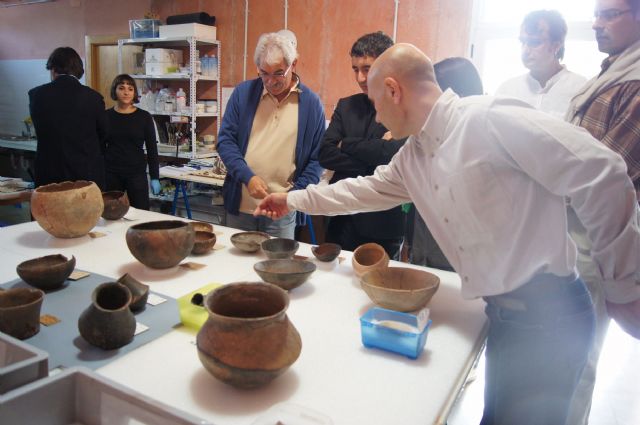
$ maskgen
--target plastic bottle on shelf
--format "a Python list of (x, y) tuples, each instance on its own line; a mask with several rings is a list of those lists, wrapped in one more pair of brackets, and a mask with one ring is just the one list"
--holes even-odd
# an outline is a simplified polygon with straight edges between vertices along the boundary
[(182, 113), (186, 108), (186, 94), (182, 88), (179, 88), (179, 89), (176, 94), (176, 108), (177, 112)]
[(209, 63), (210, 65), (210, 72), (208, 75), (215, 78), (218, 78), (218, 59), (216, 55), (211, 55)]

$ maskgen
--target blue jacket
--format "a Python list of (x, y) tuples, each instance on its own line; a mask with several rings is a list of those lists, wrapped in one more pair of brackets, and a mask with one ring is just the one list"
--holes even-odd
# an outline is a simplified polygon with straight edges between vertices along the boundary
[[(262, 82), (260, 78), (243, 82), (235, 88), (227, 104), (226, 109), (219, 132), (217, 149), (227, 169), (227, 175), (223, 188), (224, 205), (227, 212), (235, 215), (239, 213), (239, 208), (242, 192), (242, 184), (246, 185), (255, 174), (248, 166), (244, 158), (246, 152), (255, 114), (263, 91)], [(325, 128), (325, 118), (323, 106), (318, 96), (306, 86), (300, 83), (297, 144), (295, 150), (295, 163), (296, 167), (293, 190), (304, 189), (308, 184), (317, 184), (323, 169), (318, 162), (318, 152)], [(302, 213), (297, 215), (297, 224), (305, 224), (305, 218)]]

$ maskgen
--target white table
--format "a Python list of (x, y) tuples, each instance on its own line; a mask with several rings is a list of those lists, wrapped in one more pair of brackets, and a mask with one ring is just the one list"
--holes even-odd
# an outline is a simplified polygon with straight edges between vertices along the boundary
[[(278, 402), (290, 402), (324, 413), (336, 424), (443, 424), (469, 370), (484, 341), (487, 326), (482, 301), (466, 301), (459, 296), (459, 277), (453, 273), (431, 270), (441, 278), (441, 286), (429, 305), (433, 322), (424, 351), (417, 360), (377, 350), (366, 349), (361, 345), (359, 317), (373, 305), (360, 287), (352, 272), (350, 252), (343, 252), (344, 262), (317, 263), (318, 268), (306, 284), (290, 292), (291, 301), (287, 313), (302, 337), (303, 345), (300, 357), (285, 374), (261, 389), (249, 391), (237, 390), (216, 380), (200, 365), (195, 344), (195, 332), (181, 327), (97, 370), (103, 375), (168, 404), (218, 424), (250, 424), (270, 407)], [(151, 270), (136, 261), (127, 248), (124, 235), (128, 227), (136, 222), (175, 218), (167, 215), (132, 209), (126, 216), (136, 221), (99, 222), (95, 230), (106, 233), (107, 237), (95, 238), (57, 239), (44, 232), (35, 222), (0, 228), (2, 265), (0, 269), (0, 282), (16, 279), (15, 267), (19, 262), (39, 256), (56, 253), (76, 256), (78, 268), (115, 278), (127, 272), (151, 286), (152, 291), (172, 297), (178, 297), (212, 282), (226, 283), (245, 280), (260, 281), (252, 267), (255, 262), (266, 258), (263, 254), (246, 254), (235, 249), (228, 239), (236, 230), (217, 225), (218, 243), (227, 247), (204, 256), (188, 257), (187, 260), (208, 264), (205, 268), (195, 271), (185, 269)], [(301, 244), (298, 254), (313, 258), (308, 244)], [(406, 265), (392, 262), (392, 266)]]

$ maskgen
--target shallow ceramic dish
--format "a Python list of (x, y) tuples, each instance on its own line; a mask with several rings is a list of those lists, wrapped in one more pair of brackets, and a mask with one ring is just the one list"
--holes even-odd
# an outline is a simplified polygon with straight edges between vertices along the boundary
[(21, 279), (28, 284), (35, 287), (46, 291), (57, 289), (63, 286), (66, 280), (73, 271), (75, 267), (76, 261), (74, 255), (70, 259), (60, 254), (55, 254), (41, 257), (25, 261), (19, 264), (16, 268), (16, 272)]
[(299, 243), (295, 240), (284, 238), (272, 238), (262, 242), (261, 247), (264, 252), (269, 259), (284, 259), (291, 258), (297, 251), (299, 247)]
[(325, 262), (330, 262), (337, 258), (341, 251), (341, 247), (339, 244), (331, 243), (324, 243), (317, 246), (312, 246), (311, 250), (314, 256), (319, 260)]
[(405, 312), (417, 310), (425, 306), (436, 292), (439, 286), (440, 280), (437, 276), (426, 271), (402, 267), (388, 267), (390, 268), (372, 270), (364, 274), (361, 278), (362, 287), (372, 301), (381, 307), (397, 311)]
[(129, 200), (127, 194), (121, 191), (109, 191), (102, 193), (104, 208), (102, 214), (102, 218), (109, 220), (118, 220), (126, 214), (130, 206)]
[(243, 251), (252, 253), (258, 251), (261, 247), (261, 243), (266, 240), (270, 238), (270, 237), (267, 233), (255, 231), (250, 231), (246, 232), (241, 232), (233, 234), (230, 239), (233, 245), (237, 248)]
[(266, 282), (271, 283), (285, 290), (291, 290), (303, 284), (316, 269), (316, 265), (310, 261), (291, 259), (278, 259), (274, 260), (266, 260), (254, 264), (254, 269), (259, 276)]
[(191, 253), (196, 255), (200, 255), (208, 253), (213, 247), (215, 245), (217, 238), (215, 233), (206, 231), (196, 231), (194, 245)]

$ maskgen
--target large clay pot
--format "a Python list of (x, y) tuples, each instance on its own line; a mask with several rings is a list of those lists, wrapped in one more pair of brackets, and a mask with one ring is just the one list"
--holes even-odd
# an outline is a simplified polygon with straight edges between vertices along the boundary
[(132, 297), (130, 291), (122, 284), (115, 282), (109, 282), (98, 285), (92, 294), (92, 304), (82, 312), (78, 320), (78, 328), (81, 336), (89, 343), (105, 350), (117, 349), (131, 342), (134, 335), (136, 324), (135, 318), (129, 307)]
[(381, 245), (374, 243), (367, 243), (357, 247), (353, 254), (352, 261), (352, 266), (357, 277), (361, 277), (369, 271), (376, 269), (384, 269), (388, 267), (389, 260), (389, 256)]
[(121, 191), (109, 191), (107, 192), (103, 192), (102, 195), (104, 206), (102, 217), (107, 220), (118, 220), (124, 216), (128, 211), (130, 205), (128, 197), (126, 193)]
[(227, 284), (209, 293), (205, 299), (205, 306), (210, 316), (197, 334), (197, 343), (199, 358), (206, 369), (215, 377), (237, 388), (253, 388), (265, 385), (286, 371), (297, 359), (301, 350), (301, 337), (286, 315), (289, 300), (288, 293), (277, 286), (266, 283), (256, 283), (242, 282)]
[(24, 288), (14, 288), (4, 291), (0, 291), (0, 331), (22, 340), (30, 337), (38, 333), (40, 329), (40, 322), (39, 322), (41, 306), (43, 301), (44, 292), (38, 289)]
[(146, 266), (156, 269), (163, 269), (173, 267), (189, 255), (194, 245), (195, 235), (193, 228), (189, 223), (177, 220), (167, 220), (142, 223), (132, 226), (127, 230), (126, 237), (127, 245), (135, 258)]
[(55, 237), (64, 238), (73, 238), (85, 235), (96, 225), (103, 211), (103, 201), (101, 191), (94, 182), (80, 180), (73, 182), (69, 181), (60, 183), (55, 183), (39, 187), (33, 192), (30, 203), (32, 215), (43, 229)]

